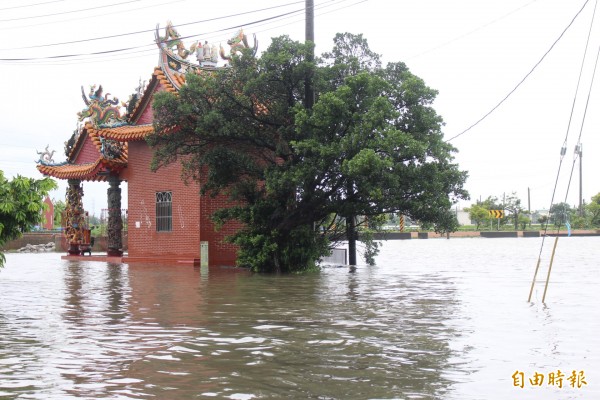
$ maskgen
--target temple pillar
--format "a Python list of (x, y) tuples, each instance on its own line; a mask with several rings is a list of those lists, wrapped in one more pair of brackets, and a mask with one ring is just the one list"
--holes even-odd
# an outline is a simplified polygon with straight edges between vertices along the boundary
[(123, 225), (121, 213), (121, 197), (120, 180), (118, 176), (110, 175), (108, 178), (109, 188), (107, 192), (108, 212), (108, 225), (107, 229), (108, 235), (107, 239), (108, 243), (108, 247), (107, 256), (122, 256), (122, 229)]
[(65, 221), (65, 234), (67, 241), (68, 253), (72, 255), (79, 255), (80, 253), (79, 244), (81, 243), (83, 236), (84, 213), (82, 200), (83, 194), (83, 189), (81, 186), (81, 181), (77, 179), (69, 179), (66, 194)]

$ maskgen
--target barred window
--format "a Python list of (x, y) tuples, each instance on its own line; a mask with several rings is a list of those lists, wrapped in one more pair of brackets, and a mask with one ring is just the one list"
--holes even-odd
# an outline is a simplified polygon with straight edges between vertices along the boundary
[(161, 231), (172, 231), (172, 192), (156, 192), (156, 230), (160, 232)]

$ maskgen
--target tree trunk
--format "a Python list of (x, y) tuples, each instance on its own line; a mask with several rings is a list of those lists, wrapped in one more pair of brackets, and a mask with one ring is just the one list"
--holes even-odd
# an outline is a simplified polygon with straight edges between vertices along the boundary
[(356, 248), (356, 228), (355, 217), (351, 216), (346, 218), (346, 234), (348, 241), (349, 265), (357, 265)]

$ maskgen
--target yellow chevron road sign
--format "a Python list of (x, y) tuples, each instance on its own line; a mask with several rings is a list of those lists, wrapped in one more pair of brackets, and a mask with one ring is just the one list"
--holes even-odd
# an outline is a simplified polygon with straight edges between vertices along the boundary
[(499, 219), (500, 218), (504, 218), (504, 210), (489, 210), (489, 216), (493, 218)]

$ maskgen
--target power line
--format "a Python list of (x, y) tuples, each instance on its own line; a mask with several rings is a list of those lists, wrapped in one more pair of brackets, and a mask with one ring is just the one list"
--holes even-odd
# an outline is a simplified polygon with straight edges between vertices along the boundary
[[(155, 28), (146, 30), (132, 32), (84, 39), (62, 42), (37, 45), (31, 46), (10, 48), (0, 49), (1, 50), (20, 50), (47, 47), (86, 42), (94, 41), (140, 34), (145, 33), (154, 32)], [(269, 7), (261, 9), (243, 12), (197, 21), (174, 25), (174, 27), (178, 27), (214, 21), (224, 19), (250, 14), (256, 13), (297, 4), (303, 1), (297, 1), (290, 3)]]
[[(130, 50), (137, 49), (154, 45), (153, 43), (148, 45), (127, 47), (125, 48), (101, 51), (96, 52), (73, 54), (55, 55), (42, 57), (20, 58), (0, 58), (0, 61), (28, 61), (43, 60), (63, 58), (68, 58), (87, 55), (95, 55), (112, 53)], [(296, 10), (294, 11), (281, 14), (276, 16), (265, 18), (245, 24), (240, 24), (215, 31), (211, 33), (220, 32), (252, 25), (262, 22), (279, 18), (290, 14), (297, 13), (303, 10)], [(179, 37), (180, 40), (200, 36), (206, 33), (192, 35)]]
[[(113, 61), (133, 58), (129, 54), (136, 53), (149, 53), (156, 43), (144, 45), (96, 52), (32, 58), (15, 58), (7, 59), (0, 58), (0, 62), (6, 62), (19, 65), (27, 65), (34, 61), (36, 65), (64, 65), (81, 64), (93, 62), (98, 62), (99, 57)], [(298, 9), (293, 11), (275, 16), (210, 32), (206, 32), (187, 36), (180, 37), (179, 40), (219, 33), (242, 27), (255, 25), (260, 26), (269, 24), (276, 20), (282, 20), (293, 17), (297, 14), (303, 13), (303, 9)], [(346, 2), (351, 0), (340, 0), (342, 1), (329, 0), (328, 2), (319, 4), (316, 8), (320, 10)], [(336, 8), (332, 10), (317, 14), (320, 16), (354, 6), (369, 0), (362, 0), (355, 3)], [(247, 12), (230, 15), (235, 16), (277, 8), (303, 2), (299, 1), (278, 6)], [(198, 21), (175, 25), (177, 27), (199, 23), (205, 21)], [(128, 55), (123, 57), (113, 57), (124, 51), (128, 51)], [(260, 32), (278, 28), (286, 25), (280, 25), (275, 27), (259, 31)], [(211, 19), (223, 19), (231, 16), (224, 16)], [(154, 30), (140, 31), (141, 32), (151, 32)], [(295, 23), (301, 20), (291, 21)], [(93, 60), (89, 57), (94, 57)], [(138, 50), (146, 48), (145, 50)], [(78, 59), (74, 58), (82, 57)]]
[(79, 21), (84, 19), (88, 19), (92, 18), (97, 19), (98, 17), (117, 14), (122, 15), (122, 14), (134, 11), (139, 11), (145, 9), (157, 7), (163, 7), (171, 4), (183, 2), (188, 0), (176, 0), (174, 1), (166, 2), (164, 1), (158, 4), (155, 4), (142, 7), (138, 7), (133, 9), (123, 10), (100, 14), (96, 14), (88, 16), (80, 16), (76, 18), (66, 19), (55, 21), (25, 25), (15, 26), (10, 26), (0, 27), (0, 31), (7, 30), (13, 30), (17, 29), (26, 28), (37, 27), (47, 25), (62, 24), (66, 22), (70, 22), (75, 20)]
[(514, 14), (536, 2), (537, 0), (532, 0), (532, 1), (509, 12), (470, 31), (463, 34), (434, 47), (428, 49), (408, 58), (407, 61), (417, 58), (429, 53), (437, 50), (453, 43), (461, 39), (473, 34), (506, 18)]
[(582, 7), (576, 14), (567, 26), (562, 32), (559, 36), (550, 47), (533, 67), (515, 87), (495, 106), (488, 112), (476, 122), (460, 133), (445, 141), (449, 142), (461, 136), (466, 133), (474, 127), (480, 123), (490, 115), (498, 108), (517, 90), (542, 62), (548, 54), (552, 51), (555, 46), (562, 38), (567, 31), (572, 25), (576, 19), (587, 5), (590, 0), (586, 0)]
[[(370, 0), (361, 0), (356, 3), (344, 6), (327, 12), (323, 12), (315, 15), (317, 17), (328, 14), (332, 12), (341, 10), (342, 9), (351, 7), (364, 2), (368, 1)], [(290, 25), (288, 24), (284, 25), (279, 25), (261, 30), (255, 32), (257, 33), (264, 32)], [(333, 6), (333, 4), (326, 4), (322, 3), (316, 6), (315, 5), (315, 10), (320, 10), (329, 7)], [(302, 17), (291, 22), (292, 23), (304, 22), (304, 12), (301, 13)], [(289, 19), (294, 17), (294, 15), (291, 15), (287, 17), (282, 17), (281, 20)], [(341, 0), (336, 2), (336, 5), (340, 3), (346, 2), (351, 0)], [(262, 24), (257, 25), (259, 26), (264, 25), (268, 25), (269, 22)]]
[(26, 5), (14, 6), (2, 8), (0, 8), (0, 11), (9, 10), (14, 9), (31, 7), (40, 5), (44, 5), (54, 3), (66, 1), (67, 0), (54, 0), (52, 1), (46, 1), (48, 2), (30, 4)]
[(56, 13), (25, 17), (15, 18), (0, 20), (0, 22), (6, 22), (22, 20), (42, 18), (52, 16), (68, 14), (81, 12), (110, 7), (119, 6), (125, 4), (143, 1), (144, 0), (128, 0), (130, 1), (125, 1), (118, 3), (114, 3), (112, 4), (99, 6), (83, 9), (67, 11)]

